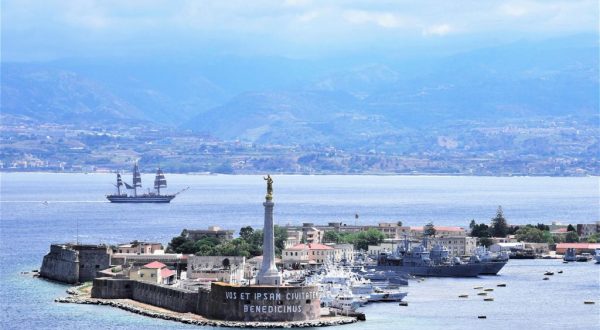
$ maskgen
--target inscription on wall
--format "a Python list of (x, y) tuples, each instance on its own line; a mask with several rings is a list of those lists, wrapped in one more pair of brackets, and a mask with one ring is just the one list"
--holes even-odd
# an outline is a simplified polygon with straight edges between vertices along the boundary
[[(286, 292), (288, 293), (272, 292), (267, 293), (261, 292), (247, 292), (225, 291), (225, 300), (237, 300), (244, 301), (243, 313), (303, 313), (303, 306), (311, 303), (311, 300), (319, 298), (319, 293), (316, 291), (300, 292)], [(271, 304), (265, 305), (264, 302), (275, 302), (275, 304)]]

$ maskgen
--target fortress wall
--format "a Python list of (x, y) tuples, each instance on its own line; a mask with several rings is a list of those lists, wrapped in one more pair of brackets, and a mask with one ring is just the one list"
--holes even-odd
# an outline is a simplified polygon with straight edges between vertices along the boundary
[(133, 291), (132, 299), (141, 302), (179, 312), (195, 312), (196, 310), (198, 298), (198, 293), (170, 287), (161, 286), (156, 284), (134, 281), (135, 285)]
[(91, 294), (91, 298), (116, 299), (132, 299), (133, 295), (133, 292), (137, 282), (129, 279), (100, 278), (96, 278), (98, 279), (94, 279)]
[(70, 249), (63, 245), (55, 244), (51, 246), (50, 252), (44, 258), (40, 270), (40, 276), (49, 279), (71, 284), (79, 282), (79, 263), (78, 252)]
[(207, 316), (211, 318), (230, 321), (262, 321), (266, 322), (287, 321), (301, 321), (318, 319), (320, 315), (320, 302), (318, 288), (314, 286), (300, 287), (272, 286), (237, 286), (224, 283), (212, 283)]
[(82, 247), (76, 247), (79, 253), (79, 282), (83, 282), (93, 280), (96, 276), (96, 272), (106, 269), (110, 267), (110, 255), (107, 250), (107, 247), (84, 246)]

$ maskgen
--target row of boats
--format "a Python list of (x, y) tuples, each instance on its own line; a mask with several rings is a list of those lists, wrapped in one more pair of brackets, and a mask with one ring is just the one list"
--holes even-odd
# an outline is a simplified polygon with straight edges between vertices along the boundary
[(405, 239), (403, 244), (394, 251), (380, 254), (372, 264), (363, 256), (353, 265), (343, 263), (336, 266), (329, 264), (315, 270), (308, 270), (287, 278), (288, 283), (294, 285), (319, 285), (322, 306), (335, 308), (345, 312), (353, 312), (359, 307), (371, 302), (400, 302), (407, 296), (407, 292), (403, 292), (400, 288), (408, 285), (408, 279), (419, 277), (473, 277), (481, 275), (496, 275), (508, 261), (508, 253), (493, 254), (484, 247), (478, 247), (474, 255), (465, 261), (458, 258), (451, 258), (449, 250), (440, 244), (434, 244), (430, 249), (426, 238), (422, 243), (412, 247), (410, 242)]
[(593, 255), (589, 253), (582, 253), (578, 255), (576, 253), (576, 249), (572, 248), (567, 248), (563, 257), (564, 262), (587, 262), (593, 259), (595, 259), (596, 263), (600, 263), (600, 249), (595, 250)]
[(424, 238), (422, 243), (411, 248), (411, 243), (405, 238), (404, 243), (398, 246), (395, 251), (383, 253), (378, 256), (376, 269), (401, 272), (415, 276), (458, 277), (475, 277), (481, 275), (495, 275), (505, 266), (509, 259), (508, 252), (502, 252), (494, 254), (482, 246), (477, 247), (474, 254), (467, 260), (462, 260), (457, 257), (450, 257), (450, 253), (448, 249), (439, 243), (435, 243), (429, 250), (428, 245), (428, 239)]

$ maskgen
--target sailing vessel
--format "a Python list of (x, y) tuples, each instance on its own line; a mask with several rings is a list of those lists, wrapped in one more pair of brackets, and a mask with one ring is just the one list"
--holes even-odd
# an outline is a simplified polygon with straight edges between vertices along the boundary
[[(148, 191), (148, 193), (138, 194), (138, 188), (142, 188), (141, 176), (137, 162), (134, 165), (133, 171), (132, 186), (122, 180), (121, 175), (117, 173), (117, 181), (116, 185), (117, 190), (117, 194), (112, 194), (105, 196), (111, 203), (168, 203), (180, 193), (188, 189), (189, 187), (175, 194), (165, 194), (161, 195), (160, 188), (167, 188), (167, 182), (163, 172), (159, 167), (155, 176), (154, 185), (155, 192)], [(122, 191), (123, 185), (128, 190), (132, 190), (133, 194), (128, 194), (126, 191)]]

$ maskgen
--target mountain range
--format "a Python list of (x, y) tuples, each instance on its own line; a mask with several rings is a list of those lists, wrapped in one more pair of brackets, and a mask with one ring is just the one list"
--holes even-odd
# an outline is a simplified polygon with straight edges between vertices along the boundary
[(466, 121), (488, 123), (572, 116), (586, 120), (598, 120), (598, 45), (596, 36), (578, 35), (560, 39), (521, 42), (449, 55), (429, 54), (421, 58), (399, 59), (390, 54), (373, 54), (350, 59), (303, 60), (286, 58), (217, 56), (205, 57), (119, 59), (78, 59), (39, 63), (2, 63), (2, 99), (0, 111), (4, 117), (21, 118), (36, 122), (88, 126), (145, 124), (150, 126), (186, 129), (229, 140), (236, 139), (259, 143), (316, 144), (352, 147), (376, 143), (380, 136), (398, 135), (404, 130), (432, 130)]

